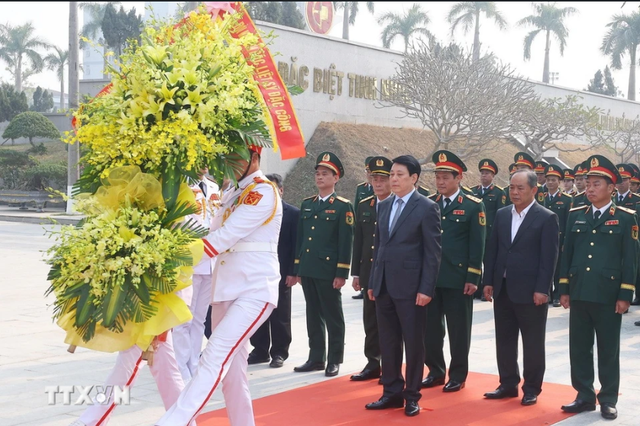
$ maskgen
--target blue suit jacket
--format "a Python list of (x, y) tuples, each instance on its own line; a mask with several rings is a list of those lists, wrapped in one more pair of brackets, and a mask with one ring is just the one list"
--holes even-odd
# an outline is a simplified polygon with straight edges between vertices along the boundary
[(415, 299), (418, 293), (433, 297), (437, 280), (441, 257), (441, 223), (439, 207), (436, 203), (414, 191), (403, 210), (393, 230), (389, 232), (391, 206), (397, 197), (392, 196), (380, 203), (378, 209), (378, 216), (374, 244), (374, 261), (369, 286), (376, 297), (380, 295), (383, 281), (390, 296), (397, 299)]

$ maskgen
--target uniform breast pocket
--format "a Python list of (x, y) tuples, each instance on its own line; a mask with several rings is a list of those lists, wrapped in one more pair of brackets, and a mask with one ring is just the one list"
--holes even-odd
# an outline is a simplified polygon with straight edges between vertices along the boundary
[(600, 230), (601, 235), (602, 234), (606, 234), (618, 236), (621, 234), (621, 230), (619, 226), (603, 226)]
[(451, 222), (460, 223), (464, 223), (468, 220), (466, 216), (462, 215), (456, 215), (454, 214), (449, 216), (449, 221)]
[(311, 212), (303, 212), (301, 213), (301, 217), (304, 221), (305, 220), (309, 219), (313, 217), (313, 213)]
[(571, 229), (571, 232), (576, 233), (584, 233), (588, 232), (588, 226), (585, 224), (574, 224)]
[(324, 214), (319, 217), (319, 220), (328, 221), (336, 221), (337, 219), (337, 215), (333, 214)]

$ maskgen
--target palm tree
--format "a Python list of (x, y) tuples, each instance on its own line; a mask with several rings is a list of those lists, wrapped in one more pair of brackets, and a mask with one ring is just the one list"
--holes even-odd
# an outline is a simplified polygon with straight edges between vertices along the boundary
[(65, 91), (64, 80), (64, 69), (68, 64), (69, 54), (69, 50), (63, 50), (56, 46), (52, 46), (56, 53), (51, 53), (46, 56), (44, 60), (47, 65), (48, 69), (57, 71), (56, 72), (59, 80), (61, 84), (60, 95), (60, 109), (64, 109), (64, 95)]
[(407, 52), (409, 46), (409, 42), (412, 35), (419, 33), (431, 36), (431, 34), (425, 27), (431, 22), (426, 12), (422, 10), (420, 4), (414, 4), (404, 16), (391, 12), (387, 12), (378, 19), (378, 24), (382, 25), (387, 24), (383, 30), (381, 38), (384, 47), (389, 49), (396, 36), (402, 36), (405, 44), (405, 52)]
[(473, 61), (476, 62), (480, 56), (480, 14), (484, 13), (487, 19), (493, 19), (500, 30), (506, 29), (508, 25), (502, 14), (497, 9), (495, 2), (459, 2), (452, 6), (449, 12), (448, 21), (451, 25), (451, 32), (452, 36), (459, 23), (463, 26), (463, 30), (466, 35), (473, 25), (475, 26), (473, 50)]
[(622, 69), (622, 59), (628, 51), (630, 62), (628, 92), (627, 98), (630, 100), (635, 100), (636, 90), (635, 79), (637, 46), (640, 44), (640, 13), (635, 11), (628, 15), (621, 14), (612, 16), (612, 21), (606, 25), (609, 29), (602, 42), (601, 50), (604, 54), (611, 55), (611, 64), (614, 69)]
[(96, 36), (101, 35), (101, 28), (107, 6), (110, 4), (114, 6), (119, 6), (121, 2), (106, 2), (102, 3), (94, 2), (83, 2), (79, 4), (80, 9), (89, 10), (90, 18), (89, 22), (84, 23), (81, 33), (85, 38), (102, 42), (102, 40), (96, 40)]
[[(0, 24), (0, 59), (4, 60), (9, 66), (9, 71), (13, 74), (15, 81), (15, 89), (18, 93), (22, 91), (22, 82), (25, 81), (32, 75), (42, 71), (44, 63), (42, 56), (36, 49), (43, 48), (48, 50), (49, 44), (34, 35), (35, 29), (30, 22), (23, 25), (15, 26), (8, 24)], [(24, 68), (25, 62), (25, 57), (32, 68)]]
[[(359, 2), (333, 2), (336, 9), (344, 9), (343, 22), (343, 34), (342, 38), (348, 40), (349, 38), (349, 26), (355, 24), (355, 20), (359, 10)], [(374, 2), (366, 2), (367, 7), (370, 13), (374, 14)]]
[(554, 4), (532, 4), (536, 14), (527, 16), (519, 21), (517, 25), (530, 25), (538, 28), (528, 33), (524, 40), (524, 59), (529, 60), (531, 56), (531, 46), (534, 39), (540, 31), (544, 31), (546, 36), (545, 47), (545, 55), (543, 73), (543, 83), (549, 83), (549, 54), (551, 41), (550, 37), (552, 33), (560, 44), (560, 53), (563, 55), (568, 35), (568, 31), (564, 24), (563, 19), (578, 12), (574, 7), (557, 8)]

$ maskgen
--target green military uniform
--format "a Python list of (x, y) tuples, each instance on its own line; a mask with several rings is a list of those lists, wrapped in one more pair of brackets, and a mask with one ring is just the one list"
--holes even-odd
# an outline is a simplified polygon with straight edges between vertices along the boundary
[[(380, 351), (375, 302), (370, 300), (366, 294), (370, 276), (373, 259), (374, 240), (377, 215), (377, 197), (373, 195), (361, 201), (357, 208), (351, 271), (351, 275), (359, 277), (359, 283), (365, 295), (363, 302), (363, 319), (365, 334), (364, 353), (368, 361), (365, 369), (380, 371)], [(369, 168), (372, 175), (385, 175), (389, 177), (392, 161), (384, 157), (372, 157), (369, 164)]]
[[(531, 155), (525, 152), (519, 152), (514, 155), (514, 160), (516, 167), (520, 166), (524, 166), (531, 170), (536, 170), (536, 163)], [(537, 183), (537, 190), (536, 199), (539, 204), (544, 205), (544, 196), (545, 188), (541, 185)]]
[(590, 204), (586, 195), (585, 191), (581, 192), (580, 192), (573, 197), (573, 207), (581, 207), (586, 205), (590, 205)]
[[(506, 198), (505, 201), (505, 206), (513, 205), (510, 199), (509, 185), (507, 185), (507, 186), (504, 190)], [(515, 163), (513, 163), (509, 165), (509, 169), (510, 177), (517, 171), (517, 167)]]
[[(567, 230), (562, 257), (560, 287), (561, 295), (570, 295), (570, 352), (572, 385), (578, 393), (577, 398), (590, 403), (595, 403), (593, 355), (594, 333), (597, 337), (598, 367), (601, 389), (598, 395), (599, 403), (617, 404), (620, 374), (619, 363), (621, 315), (615, 312), (616, 300), (631, 301), (637, 269), (638, 255), (638, 228), (636, 216), (632, 210), (612, 205), (595, 219), (592, 206), (577, 207), (571, 210), (567, 224)], [(621, 177), (612, 163), (602, 156), (592, 156), (589, 160), (590, 168), (587, 176), (608, 176), (615, 184)]]
[[(535, 165), (534, 170), (537, 176), (544, 175), (545, 173), (545, 169), (549, 164), (549, 163), (543, 160), (538, 160), (540, 161), (535, 161)], [(546, 181), (545, 183), (539, 184), (538, 184), (541, 188), (543, 193), (548, 191), (547, 187), (546, 186)]]
[[(308, 361), (320, 363), (325, 361), (325, 356), (329, 364), (339, 364), (343, 362), (345, 328), (340, 289), (333, 288), (334, 278), (348, 278), (352, 249), (354, 221), (354, 213), (350, 201), (333, 193), (323, 201), (317, 195), (305, 199), (301, 204), (296, 247), (295, 274), (301, 277), (306, 304), (307, 327), (310, 349)], [(316, 167), (326, 167), (335, 172), (341, 177), (344, 172), (341, 164), (336, 155), (325, 151), (318, 158)], [(328, 356), (325, 351), (325, 323), (329, 336)]]
[[(464, 295), (465, 283), (478, 285), (480, 281), (486, 234), (486, 216), (484, 206), (479, 198), (463, 194), (460, 190), (450, 201), (448, 206), (444, 206), (446, 196), (435, 194), (430, 198), (439, 204), (441, 211), (442, 235), (442, 259), (434, 297), (427, 307), (427, 323), (425, 333), (425, 363), (429, 369), (429, 377), (437, 379), (444, 378), (446, 369), (443, 351), (445, 333), (444, 322), (445, 316), (451, 351), (451, 362), (449, 368), (449, 382), (465, 383), (468, 373), (468, 358), (470, 345), (473, 308), (473, 295)], [(437, 151), (432, 158), (436, 166), (435, 171), (454, 171), (460, 174), (468, 169), (459, 158), (449, 151)]]
[(573, 169), (563, 169), (564, 181), (565, 185), (568, 181), (571, 181), (572, 189), (569, 191), (564, 190), (563, 192), (568, 195), (572, 196), (572, 197), (577, 194), (574, 183), (575, 179), (574, 173)]
[[(354, 205), (356, 212), (360, 202), (364, 199), (373, 195), (373, 188), (371, 184), (367, 181), (368, 182), (362, 182), (357, 185), (355, 198)], [(373, 157), (370, 156), (365, 159), (365, 171), (370, 175), (369, 162)]]
[(426, 187), (421, 185), (420, 184), (417, 188), (418, 193), (426, 197), (429, 197), (431, 194), (430, 190)]
[[(481, 184), (473, 187), (473, 195), (482, 200), (485, 208), (486, 218), (486, 229), (485, 252), (486, 250), (486, 245), (489, 240), (491, 233), (493, 224), (497, 210), (505, 206), (506, 198), (503, 188), (491, 183), (486, 189)], [(499, 170), (497, 165), (493, 160), (487, 159), (482, 159), (478, 165), (478, 169), (481, 173), (483, 170), (491, 172), (495, 177)], [(479, 285), (475, 297), (481, 300), (483, 292), (482, 285)]]
[[(572, 207), (572, 197), (558, 189), (557, 193), (552, 195), (547, 192), (545, 195), (543, 206), (552, 211), (558, 216), (559, 224), (559, 249), (558, 265), (560, 262), (560, 258), (562, 251), (562, 246), (565, 233), (566, 223), (568, 218), (569, 212)], [(560, 306), (556, 302), (560, 299), (559, 286), (560, 270), (558, 266), (554, 275), (553, 291), (551, 300), (555, 306)], [(545, 177), (554, 176), (562, 180), (564, 176), (562, 169), (554, 165), (550, 165), (545, 168)]]

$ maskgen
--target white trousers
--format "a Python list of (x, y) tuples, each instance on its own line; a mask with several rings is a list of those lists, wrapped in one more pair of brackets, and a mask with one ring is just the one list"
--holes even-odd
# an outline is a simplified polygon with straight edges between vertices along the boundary
[[(166, 343), (161, 341), (154, 355), (153, 365), (149, 367), (151, 373), (155, 380), (166, 410), (175, 403), (184, 387), (183, 381), (175, 359), (171, 332), (168, 332)], [(146, 362), (142, 360), (142, 350), (136, 345), (119, 353), (115, 365), (105, 382), (105, 386), (116, 386), (121, 387), (128, 386), (132, 388), (141, 368)], [(88, 426), (97, 426), (106, 425), (111, 414), (116, 406), (111, 395), (108, 395), (108, 400), (103, 404), (95, 402), (84, 411), (78, 420)], [(135, 398), (135, 392), (131, 391), (131, 395)]]
[(269, 303), (246, 298), (241, 298), (236, 300), (216, 303), (212, 304), (212, 334), (201, 357), (196, 373), (181, 393), (177, 401), (156, 424), (162, 426), (187, 426), (205, 406), (214, 392), (221, 383), (227, 411), (231, 426), (255, 426), (251, 398), (248, 387), (247, 370), (248, 343), (251, 336), (270, 315), (275, 306)]
[(192, 277), (192, 283), (193, 293), (190, 306), (189, 307), (193, 317), (191, 321), (180, 325), (173, 329), (173, 336), (176, 359), (184, 382), (188, 382), (195, 373), (199, 360), (200, 354), (202, 350), (202, 343), (204, 336), (205, 323), (207, 311), (212, 299), (212, 274), (194, 274)]

